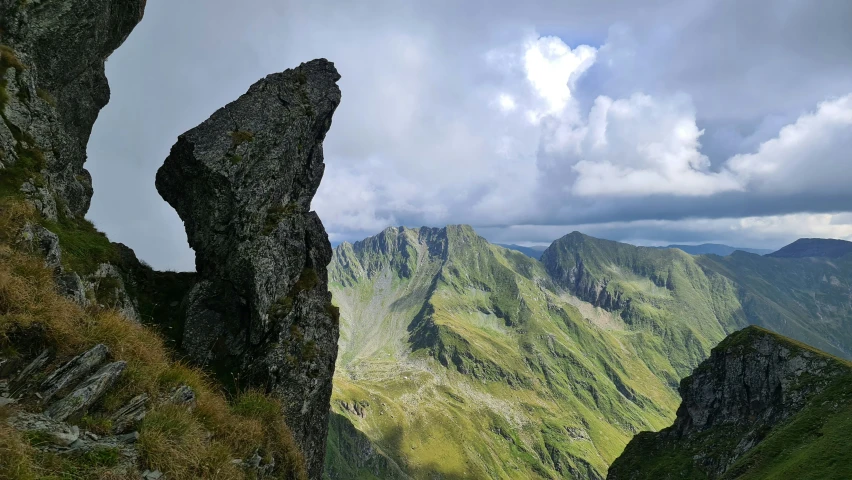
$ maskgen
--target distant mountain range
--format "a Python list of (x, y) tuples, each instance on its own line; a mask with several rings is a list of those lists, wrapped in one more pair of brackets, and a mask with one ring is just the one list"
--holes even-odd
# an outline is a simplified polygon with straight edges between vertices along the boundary
[(641, 247), (598, 239), (574, 232), (552, 243), (538, 260), (488, 242), (467, 225), (442, 228), (392, 228), (360, 242), (339, 244), (329, 267), (329, 286), (341, 315), (341, 340), (335, 377), (326, 472), (330, 479), (355, 478), (558, 478), (600, 479), (636, 432), (663, 428), (675, 420), (679, 384), (726, 335), (750, 324), (760, 325), (842, 357), (852, 357), (852, 255), (828, 258), (780, 258), (737, 251), (727, 256), (690, 255), (680, 250)]
[[(726, 256), (731, 254), (737, 250), (760, 255), (764, 255), (774, 252), (774, 250), (766, 249), (736, 247), (720, 244), (707, 243), (698, 245), (684, 245), (676, 244), (650, 248), (663, 249), (669, 249), (674, 248), (679, 249), (691, 255), (698, 255), (713, 254), (721, 256)], [(542, 254), (548, 247), (543, 246), (538, 246), (528, 247), (511, 244), (497, 244), (497, 245), (526, 254), (532, 258), (540, 259)]]
[[(779, 250), (741, 247), (735, 247), (723, 244), (707, 243), (696, 245), (672, 244), (667, 246), (649, 247), (657, 249), (679, 249), (691, 255), (706, 255), (710, 254), (722, 256), (727, 256), (739, 251), (760, 255), (791, 258), (820, 257), (835, 258), (852, 252), (852, 242), (842, 240), (826, 239), (808, 239), (802, 238)], [(536, 260), (540, 259), (547, 246), (524, 246), (513, 244), (494, 244), (508, 249), (520, 252)], [(334, 249), (343, 242), (336, 241), (331, 243)]]
[(722, 244), (705, 243), (698, 245), (685, 245), (675, 244), (662, 247), (653, 247), (658, 249), (674, 248), (679, 249), (691, 255), (701, 255), (712, 254), (722, 256), (726, 256), (731, 254), (735, 251), (742, 251), (759, 255), (764, 255), (774, 252), (770, 249), (765, 249), (734, 247)]
[(801, 258), (812, 257), (839, 258), (852, 253), (852, 242), (842, 240), (830, 239), (802, 238), (768, 255), (772, 257), (783, 258)]

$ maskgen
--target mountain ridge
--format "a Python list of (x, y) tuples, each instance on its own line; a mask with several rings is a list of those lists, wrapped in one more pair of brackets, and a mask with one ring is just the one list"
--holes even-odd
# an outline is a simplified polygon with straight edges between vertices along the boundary
[[(427, 470), (451, 478), (471, 469), (490, 478), (514, 478), (522, 471), (530, 478), (569, 475), (578, 478), (602, 478), (626, 438), (674, 416), (677, 387), (726, 335), (754, 323), (785, 331), (847, 358), (852, 339), (841, 335), (852, 314), (842, 301), (852, 279), (848, 264), (815, 259), (778, 259), (738, 251), (726, 258), (713, 255), (693, 256), (676, 249), (657, 249), (598, 239), (574, 231), (553, 243), (538, 260), (487, 242), (468, 225), (441, 228), (390, 228), (366, 240), (337, 246), (329, 271), (334, 300), (341, 310), (341, 341), (332, 408), (412, 478), (428, 478)], [(551, 400), (578, 413), (555, 431), (546, 426), (563, 414), (549, 407), (518, 411), (517, 398), (537, 398), (534, 404), (545, 405)], [(341, 455), (325, 471), (346, 471), (364, 460)], [(809, 309), (824, 312), (818, 323), (801, 314)], [(531, 421), (547, 427), (537, 432), (521, 426)], [(473, 437), (471, 431), (498, 432), (497, 437)], [(449, 424), (434, 417), (436, 409), (445, 410), (441, 418), (452, 418)], [(773, 287), (767, 280), (781, 275), (787, 278)], [(496, 420), (500, 417), (526, 420), (507, 424)], [(815, 278), (821, 293), (811, 297)], [(536, 442), (555, 455), (543, 455)], [(580, 350), (563, 349), (562, 345), (577, 345)], [(657, 408), (650, 418), (644, 408)], [(596, 428), (611, 434), (592, 434)], [(506, 449), (505, 438), (516, 447)]]
[[(330, 285), (341, 314), (341, 343), (332, 407), (413, 478), (473, 476), (479, 478), (555, 477), (603, 478), (608, 463), (636, 431), (657, 427), (670, 419), (676, 399), (670, 385), (655, 372), (665, 371), (670, 382), (678, 378), (662, 351), (649, 351), (645, 334), (628, 332), (611, 314), (557, 293), (540, 263), (520, 253), (490, 244), (467, 225), (441, 228), (391, 228), (363, 241), (338, 246), (330, 268)], [(335, 456), (326, 464), (326, 473), (350, 471), (364, 459)], [(332, 426), (332, 437), (339, 439), (346, 426)], [(640, 360), (639, 349), (646, 349), (648, 362)]]
[(735, 247), (723, 244), (707, 243), (695, 245), (673, 244), (667, 246), (655, 247), (661, 249), (672, 248), (676, 248), (692, 255), (702, 255), (711, 254), (723, 256), (727, 256), (737, 251), (741, 251), (761, 255), (765, 255), (773, 252), (776, 250), (768, 249), (751, 248), (741, 247)]
[(801, 238), (786, 246), (768, 255), (768, 256), (780, 258), (799, 258), (814, 257), (839, 258), (852, 253), (852, 242), (836, 239), (808, 238)]
[(659, 432), (643, 432), (635, 437), (611, 467), (607, 479), (612, 480), (629, 480), (683, 478), (773, 478), (782, 473), (787, 478), (847, 478), (852, 472), (852, 464), (842, 450), (828, 447), (833, 444), (843, 445), (848, 433), (852, 409), (852, 363), (762, 328), (751, 326), (730, 335), (713, 350), (710, 357), (680, 383), (680, 391), (683, 399), (673, 425)]

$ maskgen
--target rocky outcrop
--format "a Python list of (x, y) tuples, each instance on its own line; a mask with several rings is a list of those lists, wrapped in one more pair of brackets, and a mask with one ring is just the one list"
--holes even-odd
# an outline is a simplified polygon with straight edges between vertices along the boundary
[(568, 291), (579, 298), (592, 304), (610, 311), (614, 311), (629, 308), (630, 300), (620, 291), (610, 285), (610, 280), (604, 275), (589, 268), (583, 258), (593, 246), (586, 245), (599, 240), (588, 237), (577, 232), (574, 232), (556, 241), (542, 253), (540, 260), (553, 281), (557, 286)]
[[(34, 205), (44, 219), (69, 224), (81, 221), (89, 206), (92, 194), (91, 177), (84, 167), (86, 148), (94, 122), (109, 98), (109, 87), (104, 72), (105, 60), (126, 38), (143, 16), (146, 0), (82, 0), (38, 1), (0, 0), (0, 171), (3, 177), (0, 185), (3, 195), (20, 195)], [(63, 266), (58, 235), (43, 226), (32, 224), (23, 229), (21, 241), (32, 251), (44, 255), (47, 266), (56, 272), (58, 290), (82, 305), (96, 304), (117, 309), (131, 319), (138, 319), (136, 304), (125, 291), (122, 278), (112, 265), (103, 263), (95, 273), (70, 271)]]
[[(609, 480), (658, 478), (663, 464), (669, 478), (681, 478), (678, 472), (700, 472), (702, 478), (721, 478), (744, 455), (757, 446), (777, 427), (801, 411), (812, 399), (849, 372), (849, 364), (758, 327), (748, 327), (730, 336), (711, 352), (711, 356), (696, 369), (692, 376), (681, 381), (680, 392), (683, 400), (673, 426), (657, 433), (645, 432), (638, 434), (612, 466), (608, 475)], [(688, 461), (686, 465), (678, 464), (673, 458)]]
[(276, 394), (284, 401), (286, 418), (307, 459), (312, 479), (321, 476), (333, 371), (337, 353), (338, 321), (327, 286), (327, 267), (332, 254), (328, 238), (317, 215), (309, 208), (324, 171), (322, 143), (341, 97), (336, 82), (340, 77), (332, 64), (322, 58), (264, 78), (251, 87), (245, 95), (218, 111), (196, 128), (180, 136), (156, 177), (157, 190), (184, 221), (190, 245), (196, 252), (197, 282), (188, 295), (182, 347), (197, 361), (245, 385), (258, 386)]
[[(109, 263), (101, 263), (93, 273), (81, 277), (77, 272), (69, 271), (64, 267), (58, 236), (42, 226), (34, 224), (26, 224), (17, 241), (26, 251), (43, 255), (45, 259), (45, 265), (56, 274), (57, 290), (66, 297), (70, 298), (82, 306), (96, 305), (102, 308), (111, 308), (116, 310), (129, 320), (139, 323), (138, 301), (131, 297), (125, 284), (125, 274), (117, 267)], [(123, 245), (115, 244), (126, 249)]]
[[(120, 432), (116, 428), (109, 436), (101, 436), (76, 424), (92, 405), (98, 401), (113, 385), (124, 369), (124, 362), (115, 362), (104, 365), (110, 354), (109, 349), (101, 343), (63, 363), (57, 363), (52, 350), (45, 350), (28, 361), (15, 352), (11, 357), (0, 358), (0, 406), (10, 407), (0, 421), (28, 435), (32, 440), (33, 446), (43, 452), (70, 456), (95, 451), (111, 451), (117, 453), (117, 464), (111, 471), (126, 474), (127, 478), (138, 477), (137, 461), (138, 452), (135, 444), (140, 434), (133, 430), (144, 415), (144, 407), (134, 409), (134, 413), (123, 418)], [(87, 376), (91, 371), (102, 365), (96, 374)], [(128, 415), (126, 407), (116, 414), (123, 412)], [(54, 397), (61, 397), (54, 402)]]
[(91, 177), (83, 166), (86, 159), (86, 148), (93, 125), (99, 112), (109, 100), (109, 89), (104, 70), (105, 60), (126, 38), (142, 17), (146, 0), (78, 0), (38, 1), (0, 0), (0, 150), (0, 168), (13, 170), (16, 185), (47, 218), (54, 219), (61, 214), (82, 216), (88, 209), (92, 194)]
[(44, 413), (55, 420), (64, 420), (78, 412), (89, 407), (99, 399), (118, 379), (126, 368), (126, 362), (119, 361), (105, 365), (95, 373), (89, 377), (67, 396), (49, 407)]

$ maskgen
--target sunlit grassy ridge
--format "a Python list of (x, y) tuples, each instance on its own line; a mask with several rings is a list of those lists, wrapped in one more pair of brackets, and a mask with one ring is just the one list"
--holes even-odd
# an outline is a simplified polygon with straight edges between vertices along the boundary
[[(447, 478), (593, 477), (605, 474), (607, 467), (636, 431), (667, 427), (678, 403), (677, 386), (725, 335), (749, 324), (762, 325), (848, 358), (852, 344), (848, 295), (852, 288), (852, 258), (777, 259), (739, 252), (727, 257), (689, 255), (681, 251), (637, 247), (572, 233), (553, 243), (538, 262), (521, 254), (488, 244), (469, 227), (451, 226), (444, 229), (389, 229), (360, 243), (339, 245), (330, 267), (331, 289), (341, 310), (341, 348), (332, 407), (413, 477), (427, 477), (432, 469)], [(369, 403), (363, 416), (343, 407), (357, 402)], [(329, 464), (330, 472), (350, 460), (338, 456)]]
[[(660, 428), (671, 421), (678, 398), (660, 371), (673, 379), (678, 374), (664, 353), (647, 344), (644, 332), (630, 331), (608, 313), (594, 308), (597, 325), (586, 318), (570, 300), (555, 292), (542, 265), (524, 255), (489, 244), (466, 226), (441, 229), (394, 229), (355, 245), (341, 244), (330, 268), (331, 288), (342, 315), (341, 349), (332, 406), (412, 477), (427, 478), (434, 472), (446, 478), (503, 478), (600, 477), (636, 431)], [(329, 456), (328, 472), (350, 469), (345, 459)], [(366, 403), (363, 417), (342, 406)]]

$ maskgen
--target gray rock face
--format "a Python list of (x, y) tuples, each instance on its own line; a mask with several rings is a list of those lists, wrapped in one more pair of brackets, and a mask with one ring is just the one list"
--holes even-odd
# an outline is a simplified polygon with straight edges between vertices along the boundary
[(39, 432), (47, 433), (52, 443), (62, 447), (67, 447), (77, 441), (80, 436), (80, 432), (79, 427), (55, 420), (41, 414), (36, 414), (25, 412), (20, 412), (8, 420), (9, 424), (22, 431)]
[(20, 241), (27, 246), (30, 252), (37, 252), (41, 254), (45, 257), (45, 265), (50, 269), (58, 273), (62, 272), (61, 249), (60, 251), (59, 240), (56, 234), (39, 225), (31, 224), (26, 224), (22, 231)]
[(186, 385), (182, 385), (175, 389), (172, 393), (168, 401), (173, 404), (186, 406), (189, 408), (193, 408), (196, 403), (196, 396), (192, 388)]
[(673, 427), (664, 434), (675, 441), (692, 438), (711, 428), (728, 427), (746, 430), (732, 450), (702, 459), (703, 467), (714, 475), (721, 475), (741, 456), (761, 441), (768, 429), (800, 411), (808, 399), (821, 391), (840, 370), (836, 370), (836, 364), (824, 355), (779, 342), (774, 335), (752, 327), (737, 334), (747, 338), (739, 345), (721, 344), (722, 348), (714, 349), (709, 359), (696, 369), (692, 377), (683, 381), (679, 390), (683, 400)]
[(56, 370), (42, 382), (42, 401), (47, 402), (58, 392), (64, 388), (71, 385), (90, 372), (107, 358), (109, 350), (104, 344), (98, 344), (89, 350), (71, 360)]
[[(612, 464), (607, 479), (614, 480), (656, 478), (650, 473), (635, 470), (635, 465), (642, 459), (672, 458), (678, 455), (691, 459), (695, 467), (709, 479), (722, 478), (741, 457), (772, 433), (772, 429), (799, 413), (817, 395), (824, 391), (848, 370), (848, 366), (839, 360), (763, 329), (751, 326), (731, 335), (712, 351), (711, 356), (696, 368), (692, 376), (684, 379), (680, 387), (682, 402), (673, 425), (659, 432), (642, 432), (629, 443), (622, 456)], [(672, 460), (671, 469), (688, 468)]]
[(99, 265), (97, 270), (91, 275), (86, 278), (86, 290), (93, 292), (93, 295), (101, 306), (117, 310), (128, 319), (134, 322), (138, 323), (140, 319), (136, 302), (131, 298), (127, 292), (121, 272), (113, 265), (106, 263)]
[(180, 136), (155, 178), (159, 194), (174, 207), (184, 221), (190, 245), (195, 250), (198, 281), (189, 294), (182, 348), (197, 360), (245, 384), (264, 388), (283, 399), (286, 419), (305, 454), (312, 479), (321, 477), (333, 371), (337, 352), (338, 327), (336, 310), (330, 304), (326, 269), (332, 254), (327, 235), (317, 215), (310, 211), (310, 203), (320, 183), (324, 169), (322, 143), (341, 98), (336, 82), (340, 77), (332, 63), (321, 58), (267, 77), (254, 84), (245, 95), (218, 111), (198, 127)]
[(81, 306), (85, 307), (89, 305), (89, 302), (86, 293), (86, 287), (79, 275), (74, 272), (59, 275), (56, 279), (57, 289), (60, 294), (69, 298)]
[(79, 385), (69, 394), (49, 407), (44, 413), (49, 417), (55, 420), (62, 421), (92, 405), (96, 401), (118, 380), (126, 367), (126, 362), (119, 361), (105, 365)]
[(47, 218), (54, 218), (58, 207), (70, 214), (81, 215), (88, 210), (92, 193), (91, 177), (83, 167), (86, 157), (86, 146), (97, 115), (109, 99), (109, 88), (104, 72), (104, 61), (126, 38), (142, 17), (146, 0), (76, 0), (38, 1), (0, 0), (0, 49), (3, 59), (0, 63), (0, 110), (2, 117), (0, 124), (0, 167), (7, 168), (14, 166), (26, 169), (31, 179), (25, 193)]
[(113, 414), (111, 419), (113, 424), (112, 432), (116, 434), (126, 433), (133, 429), (147, 414), (147, 405), (150, 397), (145, 393), (135, 396), (122, 408)]

